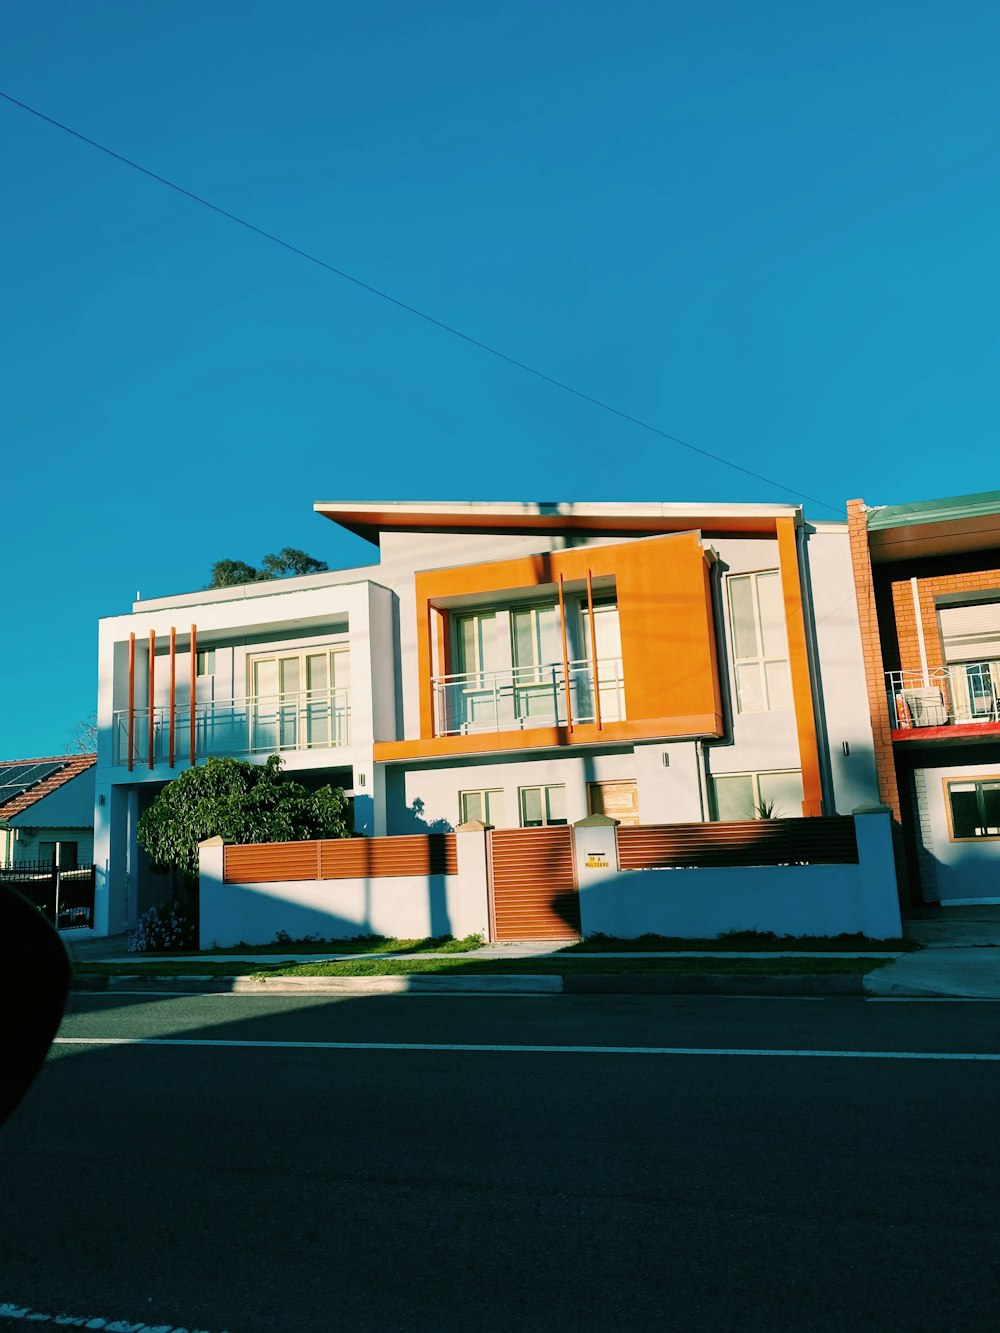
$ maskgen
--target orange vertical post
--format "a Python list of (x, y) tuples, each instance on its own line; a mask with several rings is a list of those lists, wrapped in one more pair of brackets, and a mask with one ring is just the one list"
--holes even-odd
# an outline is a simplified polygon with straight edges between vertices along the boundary
[(174, 768), (175, 760), (176, 691), (176, 628), (171, 625), (169, 644), (169, 710), (168, 763), (170, 768)]
[(155, 759), (154, 751), (155, 737), (154, 717), (155, 677), (155, 651), (156, 637), (155, 630), (151, 629), (149, 633), (148, 666), (148, 723), (147, 728), (148, 758), (148, 766), (151, 771), (154, 767)]
[(127, 744), (127, 769), (132, 772), (134, 765), (135, 682), (135, 635), (133, 631), (129, 637), (128, 674)]
[(569, 729), (573, 729), (573, 723), (569, 669), (568, 643), (566, 621), (564, 591), (564, 576), (560, 571), (558, 586), (564, 678), (566, 705), (567, 725)]
[(590, 625), (590, 643), (594, 677), (595, 715), (595, 719), (598, 730), (602, 730), (602, 720), (599, 684), (599, 672), (597, 650), (596, 625), (594, 611), (592, 570), (588, 567), (587, 574), (587, 587), (588, 609)]
[(822, 814), (822, 789), (813, 691), (798, 556), (798, 547), (795, 520), (791, 517), (778, 517), (776, 523), (780, 573), (789, 651), (789, 662), (803, 785), (803, 816), (818, 816)]
[(190, 763), (193, 767), (196, 762), (196, 707), (197, 685), (197, 627), (192, 623), (190, 638), (190, 651), (191, 655), (190, 670)]

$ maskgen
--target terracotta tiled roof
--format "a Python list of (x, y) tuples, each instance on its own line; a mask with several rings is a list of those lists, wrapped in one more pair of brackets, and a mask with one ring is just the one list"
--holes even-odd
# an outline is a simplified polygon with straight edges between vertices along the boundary
[(94, 765), (97, 757), (95, 753), (49, 756), (35, 758), (0, 761), (0, 767), (11, 766), (26, 766), (49, 763), (63, 763), (64, 767), (45, 778), (36, 785), (0, 804), (0, 820), (5, 821), (20, 813)]

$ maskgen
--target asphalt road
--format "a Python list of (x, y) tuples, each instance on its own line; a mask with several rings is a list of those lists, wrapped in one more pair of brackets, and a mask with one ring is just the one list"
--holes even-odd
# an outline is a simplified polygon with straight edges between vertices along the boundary
[[(124, 995), (76, 995), (61, 1036), (207, 1044), (58, 1045), (23, 1105), (0, 1134), (0, 1307), (103, 1320), (111, 1331), (143, 1326), (251, 1333), (308, 1330), (996, 1330), (1000, 1322), (1000, 1061), (888, 1058), (909, 1053), (1000, 1053), (1000, 1007), (986, 1003), (876, 1003), (850, 999), (795, 1000), (641, 997), (472, 998)], [(448, 1048), (573, 1046), (572, 1051)], [(771, 1054), (673, 1054), (674, 1048)], [(785, 1051), (839, 1051), (842, 1055), (785, 1055)], [(0, 1324), (28, 1329), (26, 1315)]]

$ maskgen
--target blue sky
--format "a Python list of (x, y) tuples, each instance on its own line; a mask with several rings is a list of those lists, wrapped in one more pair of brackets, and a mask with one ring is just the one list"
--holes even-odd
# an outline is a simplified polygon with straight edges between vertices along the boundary
[[(273, 3), (8, 0), (0, 65), (4, 91), (400, 298), (689, 441), (836, 506), (856, 496), (882, 504), (994, 488), (997, 477), (1000, 178), (995, 170), (1000, 12), (991, 4), (614, 3)], [(126, 611), (137, 588), (146, 596), (205, 586), (213, 561), (298, 546), (336, 566), (367, 562), (373, 549), (311, 513), (316, 498), (783, 500), (787, 494), (674, 447), (510, 368), (224, 221), (13, 107), (0, 102), (0, 240), (3, 257), (0, 384), (7, 598), (0, 669), (0, 758), (58, 752), (95, 705), (97, 617)]]

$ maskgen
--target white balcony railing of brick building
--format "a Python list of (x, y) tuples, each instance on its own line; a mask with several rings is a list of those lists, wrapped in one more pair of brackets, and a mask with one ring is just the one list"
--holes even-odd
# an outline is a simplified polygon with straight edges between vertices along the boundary
[(625, 720), (624, 682), (621, 659), (602, 659), (597, 662), (597, 689), (593, 664), (589, 660), (569, 662), (568, 677), (562, 664), (511, 668), (503, 670), (444, 675), (433, 678), (436, 736), (529, 729), (536, 727), (568, 724), (571, 717), (573, 724)]
[[(343, 747), (349, 744), (350, 720), (349, 689), (299, 691), (278, 696), (202, 701), (195, 704), (193, 744), (196, 758), (276, 753), (281, 751)], [(190, 704), (177, 704), (173, 718), (173, 743), (171, 747), (171, 719), (169, 706), (155, 706), (152, 711), (152, 765), (169, 764), (172, 748), (175, 763), (190, 761), (192, 744), (192, 721)], [(135, 708), (132, 723), (132, 764), (150, 763), (150, 709)], [(114, 764), (125, 765), (129, 759), (129, 717), (127, 709), (118, 709), (113, 718)]]
[(886, 677), (890, 719), (893, 730), (906, 730), (953, 725), (969, 725), (1000, 722), (1000, 659), (948, 665), (923, 672), (887, 672)]

